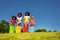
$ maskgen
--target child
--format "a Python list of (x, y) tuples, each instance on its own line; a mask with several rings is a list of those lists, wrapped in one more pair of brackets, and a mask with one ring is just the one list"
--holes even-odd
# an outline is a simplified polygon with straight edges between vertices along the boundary
[(35, 23), (34, 17), (33, 15), (30, 21), (30, 32), (33, 32), (34, 31), (34, 27)]
[(16, 33), (20, 33), (22, 29), (22, 13), (20, 11), (18, 14), (17, 21), (16, 32)]
[(16, 21), (16, 16), (12, 16), (11, 25), (10, 26), (9, 33), (14, 33), (14, 28)]
[(30, 13), (28, 12), (26, 12), (24, 18), (24, 23), (27, 24), (29, 23), (30, 19)]
[(16, 16), (12, 16), (11, 25), (14, 26), (16, 22)]
[(24, 18), (24, 25), (23, 30), (24, 32), (28, 32), (28, 24), (30, 20), (30, 13), (28, 12), (26, 12)]
[(17, 25), (23, 26), (22, 25), (22, 13), (20, 13), (22, 12), (18, 13), (17, 21)]

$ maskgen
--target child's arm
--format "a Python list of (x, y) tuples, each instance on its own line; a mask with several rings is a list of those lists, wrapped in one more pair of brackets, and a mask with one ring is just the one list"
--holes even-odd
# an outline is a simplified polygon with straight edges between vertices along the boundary
[(15, 20), (14, 25), (18, 24), (17, 23), (17, 20)]
[(21, 20), (22, 21), (23, 21), (22, 17)]
[(30, 21), (30, 16), (29, 18), (29, 23)]
[(10, 25), (12, 25), (12, 19), (10, 22)]
[(31, 20), (29, 20), (30, 25), (29, 23), (30, 26), (31, 24)]
[(24, 22), (25, 20), (25, 16), (23, 20)]
[(34, 26), (35, 24), (35, 19), (34, 21)]
[(11, 21), (12, 23), (12, 20)]

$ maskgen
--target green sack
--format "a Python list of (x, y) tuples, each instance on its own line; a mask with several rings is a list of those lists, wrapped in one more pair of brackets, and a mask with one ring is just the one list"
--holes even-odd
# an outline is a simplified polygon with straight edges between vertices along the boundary
[(14, 26), (10, 25), (9, 33), (14, 33)]

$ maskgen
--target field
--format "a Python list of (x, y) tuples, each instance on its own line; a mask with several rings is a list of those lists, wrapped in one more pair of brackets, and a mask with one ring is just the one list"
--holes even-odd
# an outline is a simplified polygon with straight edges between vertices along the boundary
[(7, 33), (3, 34), (0, 34), (0, 40), (60, 40), (60, 32), (35, 32), (33, 33), (21, 33), (17, 34), (15, 33), (11, 34)]

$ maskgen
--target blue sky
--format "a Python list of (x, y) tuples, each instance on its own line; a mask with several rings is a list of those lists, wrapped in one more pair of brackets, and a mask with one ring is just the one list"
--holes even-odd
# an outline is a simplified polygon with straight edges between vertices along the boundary
[(44, 28), (48, 30), (50, 29), (51, 30), (56, 30), (60, 32), (60, 0), (0, 0), (0, 20), (4, 19), (10, 22), (11, 18), (13, 15), (17, 16), (18, 12), (22, 12), (24, 18), (24, 15), (27, 10), (28, 11), (30, 12), (31, 16), (33, 15), (34, 16), (36, 21), (35, 30), (41, 28), (39, 29)]

